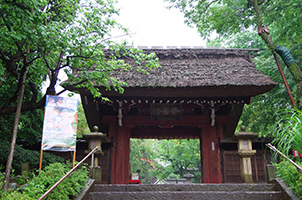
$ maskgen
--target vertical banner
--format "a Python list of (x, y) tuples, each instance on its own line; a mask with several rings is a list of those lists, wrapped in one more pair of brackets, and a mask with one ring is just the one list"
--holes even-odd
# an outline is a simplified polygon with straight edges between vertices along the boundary
[(43, 130), (42, 143), (41, 150), (60, 151), (64, 152), (67, 151), (75, 151), (76, 147), (76, 141), (77, 123), (78, 113), (77, 115), (78, 107), (78, 99), (65, 97), (51, 96), (47, 95), (46, 99), (45, 108)]

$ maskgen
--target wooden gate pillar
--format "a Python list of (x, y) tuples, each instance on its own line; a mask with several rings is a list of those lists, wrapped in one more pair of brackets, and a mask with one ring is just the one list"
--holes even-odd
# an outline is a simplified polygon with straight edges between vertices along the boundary
[(203, 183), (222, 183), (221, 173), (220, 154), (218, 144), (218, 138), (216, 132), (216, 126), (207, 126), (202, 129), (200, 145), (201, 150), (202, 162), (202, 168), (201, 172), (202, 180)]
[(111, 179), (111, 184), (128, 184), (129, 182), (129, 162), (130, 140), (130, 128), (126, 127), (114, 126), (112, 124), (111, 128), (117, 133), (112, 133), (114, 142), (113, 145), (112, 158)]

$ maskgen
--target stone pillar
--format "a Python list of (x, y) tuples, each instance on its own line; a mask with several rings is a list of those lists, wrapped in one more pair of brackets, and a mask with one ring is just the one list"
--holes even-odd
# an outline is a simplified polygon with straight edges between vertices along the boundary
[(92, 166), (91, 172), (90, 174), (91, 178), (95, 179), (96, 182), (100, 183), (102, 179), (102, 170), (100, 166), (99, 165), (99, 157), (103, 155), (104, 155), (101, 145), (103, 141), (109, 141), (109, 138), (108, 140), (107, 135), (100, 132), (98, 132), (98, 127), (96, 126), (94, 126), (94, 132), (83, 134), (83, 137), (89, 141), (89, 149), (84, 152), (87, 153), (88, 153), (96, 147), (98, 147), (98, 150), (94, 153), (92, 154), (91, 159), (91, 168)]
[(196, 177), (192, 174), (188, 173), (183, 176), (186, 180), (185, 183), (186, 184), (192, 184), (192, 183), (191, 179)]
[(267, 182), (271, 183), (276, 177), (276, 170), (274, 165), (270, 164), (269, 163), (266, 167), (267, 177)]

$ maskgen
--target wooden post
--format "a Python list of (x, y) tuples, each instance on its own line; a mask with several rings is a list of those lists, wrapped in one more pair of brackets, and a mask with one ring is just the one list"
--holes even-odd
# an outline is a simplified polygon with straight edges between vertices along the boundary
[(129, 182), (129, 161), (130, 141), (130, 128), (126, 127), (119, 127), (121, 126), (117, 127), (117, 136), (115, 149), (116, 151), (115, 156), (116, 154), (115, 163), (115, 179), (114, 183), (117, 184), (128, 184)]
[(220, 152), (218, 150), (218, 139), (216, 133), (216, 126), (208, 126), (202, 129), (201, 138), (201, 147), (202, 163), (202, 182), (205, 183), (222, 183), (221, 176), (220, 156)]
[(116, 129), (117, 125), (116, 123), (110, 123), (109, 126), (109, 138), (112, 138), (113, 140), (113, 144), (111, 154), (111, 170), (110, 183), (113, 184), (115, 183), (115, 171), (116, 155), (116, 147), (117, 143), (116, 145), (117, 131), (116, 133), (117, 127)]
[(40, 153), (40, 158), (39, 171), (40, 174), (42, 167), (42, 160), (43, 154), (43, 150), (41, 150)]
[(274, 52), (273, 51), (274, 58), (276, 62), (277, 66), (282, 78), (286, 89), (288, 94), (293, 107), (295, 107), (295, 101), (293, 95), (289, 86), (287, 80), (285, 76), (279, 60), (277, 54)]
[(222, 155), (220, 149), (221, 151), (220, 146), (220, 141), (223, 140), (224, 136), (223, 135), (223, 129), (224, 125), (221, 123), (217, 123), (217, 155), (219, 170), (218, 168), (219, 172), (219, 179), (221, 184), (222, 182), (222, 169), (223, 171), (222, 162)]
[(73, 169), (75, 167), (75, 163), (76, 155), (76, 148), (74, 149), (73, 160)]

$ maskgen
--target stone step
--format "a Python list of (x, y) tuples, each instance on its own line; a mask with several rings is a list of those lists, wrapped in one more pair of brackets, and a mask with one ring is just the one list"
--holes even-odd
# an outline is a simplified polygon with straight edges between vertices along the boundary
[(89, 200), (282, 200), (281, 192), (268, 191), (145, 191), (143, 192), (96, 192), (90, 193)]
[(157, 191), (260, 191), (273, 191), (274, 189), (274, 185), (272, 184), (161, 184), (157, 185), (147, 184), (138, 185), (130, 184), (121, 185), (107, 184), (96, 184), (94, 190), (94, 192), (134, 192)]

